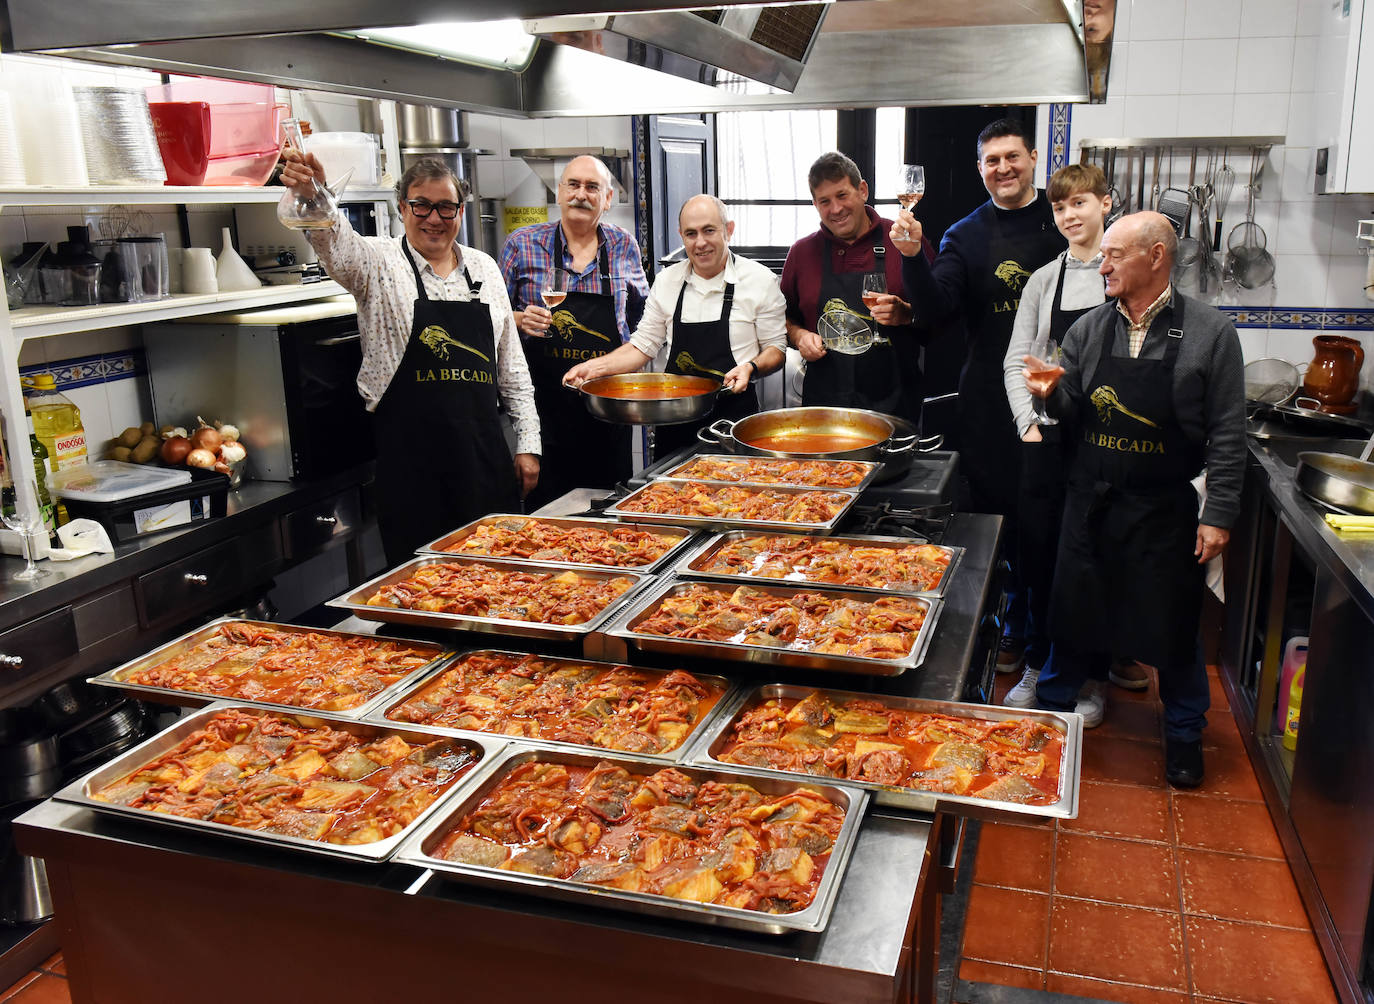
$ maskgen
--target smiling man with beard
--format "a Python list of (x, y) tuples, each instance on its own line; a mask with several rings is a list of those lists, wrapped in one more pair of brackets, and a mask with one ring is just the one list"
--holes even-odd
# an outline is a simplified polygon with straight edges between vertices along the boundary
[[(574, 157), (563, 171), (557, 194), (561, 221), (522, 228), (509, 235), (499, 258), (518, 328), (522, 332), (543, 434), (540, 483), (526, 502), (531, 511), (578, 487), (609, 488), (631, 475), (631, 427), (612, 425), (590, 416), (578, 396), (562, 386), (563, 376), (572, 365), (606, 355), (627, 341), (643, 310), (648, 287), (637, 242), (628, 232), (601, 219), (615, 197), (612, 179), (606, 165), (594, 156)], [(551, 312), (541, 301), (555, 268), (566, 270), (572, 276), (566, 298)]]
[[(308, 230), (308, 237), (327, 273), (355, 296), (364, 358), (356, 382), (373, 416), (378, 448), (376, 467), (378, 522), (388, 563), (395, 565), (411, 557), (417, 547), (488, 512), (513, 511), (538, 478), (540, 432), (529, 375), (500, 273), (488, 254), (456, 243), (468, 187), (443, 161), (427, 157), (408, 168), (397, 187), (405, 233), (402, 238), (358, 236), (342, 213), (329, 229)], [(316, 157), (288, 148), (282, 172), (283, 184), (309, 193), (312, 178), (323, 185), (326, 176)], [(516, 434), (517, 452), (513, 459), (507, 446), (497, 407), (507, 410)]]
[[(1024, 454), (1004, 386), (1003, 364), (1023, 290), (1031, 274), (1063, 252), (1067, 242), (1056, 228), (1050, 203), (1034, 184), (1037, 156), (1031, 134), (1021, 122), (1005, 118), (988, 124), (978, 136), (978, 169), (990, 199), (947, 230), (933, 265), (917, 252), (922, 226), (908, 211), (899, 212), (898, 227), (904, 227), (914, 240), (895, 243), (904, 257), (903, 281), (920, 323), (933, 326), (961, 314), (968, 335), (967, 353), (960, 377), (957, 404), (960, 472), (968, 481), (968, 509), (1005, 515), (1002, 551), (1012, 565), (1008, 626), (998, 664), (999, 671), (1017, 671), (1027, 657), (1037, 669), (1049, 649), (1043, 623), (1027, 622), (1027, 597), (1020, 571), (1017, 507)], [(1026, 653), (1027, 640), (1034, 642), (1030, 655)]]

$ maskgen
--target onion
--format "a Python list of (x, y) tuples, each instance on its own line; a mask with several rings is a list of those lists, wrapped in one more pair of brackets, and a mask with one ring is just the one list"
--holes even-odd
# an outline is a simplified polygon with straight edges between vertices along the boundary
[(220, 448), (222, 437), (218, 431), (209, 427), (201, 427), (190, 435), (190, 442), (195, 449), (209, 451), (212, 455)]
[(193, 447), (189, 439), (177, 436), (164, 441), (160, 450), (161, 459), (165, 462), (171, 464), (179, 464), (185, 462), (188, 454), (192, 451)]
[(185, 458), (185, 463), (189, 466), (204, 468), (212, 468), (216, 461), (214, 453), (207, 449), (198, 448), (190, 451)]
[(246, 450), (239, 442), (232, 440), (226, 440), (221, 445), (219, 452), (219, 458), (226, 463), (236, 463), (242, 461), (246, 458)]
[(231, 469), (227, 463), (221, 462), (216, 462), (213, 466), (213, 468), (216, 472), (227, 475), (231, 474)]
[(223, 440), (238, 440), (240, 437), (240, 431), (235, 425), (225, 423), (219, 426), (219, 431)]

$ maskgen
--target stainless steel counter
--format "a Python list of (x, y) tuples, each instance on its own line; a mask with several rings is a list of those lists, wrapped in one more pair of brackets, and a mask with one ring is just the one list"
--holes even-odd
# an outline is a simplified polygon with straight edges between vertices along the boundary
[(1321, 507), (1303, 495), (1296, 487), (1295, 474), (1298, 453), (1304, 450), (1331, 450), (1344, 453), (1357, 452), (1364, 443), (1350, 440), (1332, 442), (1285, 439), (1250, 442), (1251, 453), (1267, 475), (1265, 490), (1268, 498), (1292, 534), (1297, 545), (1316, 563), (1331, 573), (1350, 595), (1367, 617), (1374, 620), (1374, 533), (1338, 533), (1325, 523)]

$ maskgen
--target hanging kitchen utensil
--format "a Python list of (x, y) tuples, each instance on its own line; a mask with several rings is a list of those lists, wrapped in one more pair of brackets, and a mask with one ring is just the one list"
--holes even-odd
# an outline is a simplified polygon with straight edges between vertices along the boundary
[(1105, 226), (1110, 226), (1123, 215), (1124, 207), (1122, 196), (1115, 184), (1115, 156), (1116, 152), (1114, 148), (1108, 148), (1105, 152), (1105, 170), (1108, 187), (1108, 194), (1111, 199), (1111, 208), (1108, 213), (1105, 222)]
[(1190, 185), (1186, 211), (1184, 216), (1183, 235), (1178, 243), (1175, 255), (1175, 264), (1172, 275), (1174, 283), (1187, 290), (1196, 290), (1200, 268), (1199, 262), (1202, 254), (1202, 241), (1192, 236), (1191, 231), (1194, 211), (1196, 204), (1192, 197), (1193, 186)]
[(1250, 185), (1248, 193), (1247, 220), (1233, 229), (1228, 237), (1228, 252), (1227, 257), (1228, 271), (1239, 285), (1248, 290), (1258, 289), (1271, 282), (1274, 276), (1276, 267), (1273, 255), (1267, 251), (1267, 238), (1265, 232), (1253, 219), (1254, 186)]
[(1173, 187), (1173, 151), (1172, 146), (1169, 150), (1169, 164), (1167, 180), (1169, 184), (1159, 196), (1156, 209), (1171, 221), (1177, 234), (1182, 238), (1191, 210), (1192, 203), (1190, 190)]
[(1161, 148), (1157, 147), (1154, 150), (1154, 159), (1152, 185), (1150, 208), (1154, 211), (1158, 211), (1161, 193), (1160, 184), (1160, 164), (1162, 156)]
[(1235, 180), (1235, 172), (1228, 164), (1224, 163), (1211, 182), (1215, 194), (1213, 208), (1215, 215), (1215, 224), (1212, 247), (1214, 251), (1221, 251), (1221, 242), (1223, 218), (1233, 191)]
[(1137, 186), (1137, 195), (1135, 206), (1135, 211), (1144, 211), (1147, 207), (1145, 200), (1147, 151), (1142, 146), (1140, 158), (1140, 171)]

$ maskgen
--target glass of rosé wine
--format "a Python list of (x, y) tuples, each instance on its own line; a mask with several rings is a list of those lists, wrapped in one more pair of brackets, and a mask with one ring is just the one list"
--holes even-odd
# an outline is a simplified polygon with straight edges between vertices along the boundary
[(1062, 349), (1054, 339), (1047, 337), (1036, 341), (1032, 346), (1025, 372), (1027, 384), (1033, 398), (1033, 407), (1036, 423), (1040, 425), (1057, 425), (1059, 420), (1046, 413), (1045, 401), (1065, 371), (1062, 362)]

